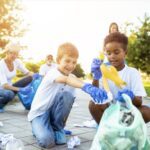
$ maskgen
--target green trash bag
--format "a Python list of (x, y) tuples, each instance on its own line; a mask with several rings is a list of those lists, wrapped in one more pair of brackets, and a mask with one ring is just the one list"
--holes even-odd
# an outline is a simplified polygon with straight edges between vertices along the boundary
[(130, 97), (123, 93), (123, 97), (126, 103), (125, 107), (122, 104), (121, 106), (119, 102), (110, 105), (105, 111), (103, 115), (97, 132), (95, 136), (90, 150), (150, 150), (150, 142), (148, 138), (147, 132), (147, 128), (145, 123), (140, 112), (139, 111), (132, 103)]

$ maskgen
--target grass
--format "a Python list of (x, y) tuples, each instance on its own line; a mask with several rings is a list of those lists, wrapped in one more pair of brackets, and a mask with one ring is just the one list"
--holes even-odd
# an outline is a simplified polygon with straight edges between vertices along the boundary
[(144, 86), (148, 96), (150, 97), (150, 81), (144, 81)]

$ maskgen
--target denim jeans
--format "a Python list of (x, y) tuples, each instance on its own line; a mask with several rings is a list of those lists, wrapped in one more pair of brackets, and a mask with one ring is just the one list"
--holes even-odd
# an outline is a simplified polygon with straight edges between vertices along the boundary
[(48, 110), (43, 114), (33, 119), (31, 123), (33, 135), (36, 137), (37, 141), (40, 146), (45, 148), (49, 148), (55, 145), (55, 131), (58, 131), (63, 129), (65, 125), (65, 123), (67, 119), (71, 109), (74, 102), (74, 98), (72, 94), (68, 92), (59, 92), (61, 93), (57, 93), (56, 97), (55, 97), (53, 105), (51, 106), (49, 110)]
[[(14, 100), (12, 99), (16, 96), (15, 95), (17, 92), (10, 90), (4, 89), (0, 89), (0, 109), (4, 107), (9, 101)], [(13, 86), (18, 87), (24, 87), (29, 84), (32, 80), (32, 78), (33, 77), (29, 76), (27, 77), (26, 77), (20, 80), (13, 84)]]

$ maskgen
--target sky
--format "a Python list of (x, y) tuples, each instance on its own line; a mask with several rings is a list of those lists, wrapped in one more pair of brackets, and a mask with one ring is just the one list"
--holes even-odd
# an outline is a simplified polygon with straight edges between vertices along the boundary
[(85, 72), (90, 72), (90, 66), (92, 59), (98, 56), (100, 50), (102, 50), (103, 40), (108, 33), (108, 29), (111, 22), (116, 22), (120, 27), (124, 25), (125, 22), (131, 22), (135, 24), (135, 25), (139, 24), (138, 17), (143, 19), (144, 13), (150, 14), (150, 1), (148, 0), (114, 0), (22, 0), (25, 8), (24, 11), (24, 19), (27, 24), (29, 24), (29, 29), (25, 35), (22, 39), (23, 43), (27, 45), (28, 49), (23, 52), (24, 58), (32, 58), (36, 61), (44, 59), (47, 54), (53, 54), (54, 59), (59, 45), (66, 42), (70, 42), (74, 44), (78, 48), (80, 56), (79, 57), (78, 63), (80, 63)]

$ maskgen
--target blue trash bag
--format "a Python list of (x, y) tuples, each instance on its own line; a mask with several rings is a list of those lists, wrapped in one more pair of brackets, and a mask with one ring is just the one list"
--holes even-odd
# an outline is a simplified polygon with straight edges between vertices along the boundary
[(42, 80), (42, 76), (39, 76), (38, 78), (31, 80), (33, 81), (26, 86), (29, 86), (31, 88), (30, 92), (27, 94), (22, 93), (21, 90), (19, 93), (18, 91), (18, 96), (23, 105), (24, 105), (25, 109), (30, 110), (31, 105), (35, 94)]
[(147, 128), (145, 123), (140, 112), (132, 103), (130, 97), (123, 93), (123, 97), (126, 103), (126, 107), (122, 105), (118, 102), (115, 104), (111, 104), (105, 111), (100, 122), (100, 125), (95, 136), (91, 147), (90, 150), (150, 150), (150, 141), (147, 134)]

